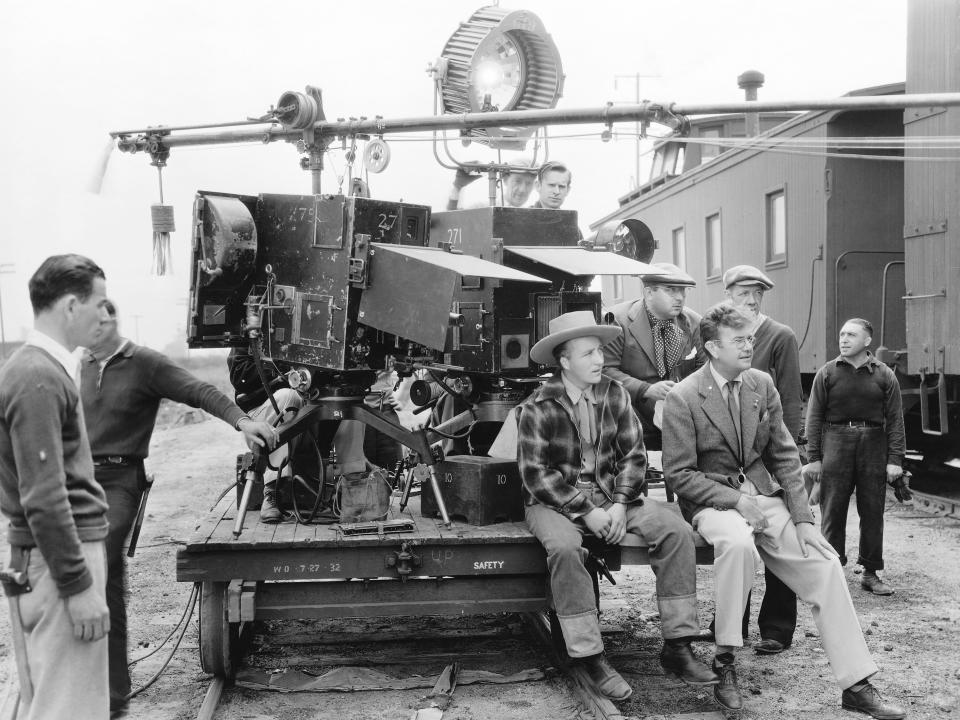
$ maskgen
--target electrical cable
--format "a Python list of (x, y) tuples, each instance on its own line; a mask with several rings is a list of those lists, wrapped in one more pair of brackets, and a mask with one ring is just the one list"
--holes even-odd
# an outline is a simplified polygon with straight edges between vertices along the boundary
[(153, 676), (142, 686), (132, 691), (126, 696), (125, 700), (132, 699), (152, 686), (166, 670), (179, 647), (188, 628), (199, 596), (199, 583), (195, 583), (181, 619), (164, 641), (148, 654), (131, 662), (131, 666), (151, 656), (167, 643), (176, 631), (178, 627), (182, 625), (179, 636), (165, 661)]

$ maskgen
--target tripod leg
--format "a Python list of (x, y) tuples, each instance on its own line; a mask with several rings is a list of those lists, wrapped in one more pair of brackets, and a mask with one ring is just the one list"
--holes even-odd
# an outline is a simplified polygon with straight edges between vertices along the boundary
[(408, 504), (413, 484), (414, 484), (415, 478), (413, 471), (411, 471), (402, 492), (399, 506), (402, 513)]
[(240, 503), (238, 507), (233, 533), (234, 539), (238, 538), (242, 531), (246, 513), (251, 497), (255, 475), (255, 471), (248, 471)]
[(443, 496), (442, 496), (434, 465), (429, 466), (431, 486), (434, 496), (443, 521), (447, 527), (451, 527), (451, 522), (447, 510)]

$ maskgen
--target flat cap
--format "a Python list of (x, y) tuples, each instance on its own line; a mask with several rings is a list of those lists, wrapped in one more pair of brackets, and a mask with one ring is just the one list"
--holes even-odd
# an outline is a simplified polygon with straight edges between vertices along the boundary
[(737, 265), (726, 270), (723, 275), (722, 280), (725, 288), (729, 288), (734, 285), (759, 285), (770, 291), (775, 285), (765, 274), (755, 267), (747, 265)]
[(656, 284), (663, 285), (686, 286), (695, 286), (696, 282), (694, 278), (675, 265), (670, 263), (661, 262), (651, 264), (652, 272), (642, 275), (641, 278), (645, 285), (651, 285)]

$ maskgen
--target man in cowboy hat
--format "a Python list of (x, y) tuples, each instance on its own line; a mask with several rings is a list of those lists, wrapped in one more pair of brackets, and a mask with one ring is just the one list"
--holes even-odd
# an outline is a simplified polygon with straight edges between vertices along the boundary
[(581, 659), (600, 693), (613, 700), (625, 700), (633, 691), (605, 658), (592, 582), (584, 563), (587, 553), (581, 542), (587, 532), (611, 544), (618, 544), (627, 532), (639, 535), (651, 549), (650, 560), (655, 574), (664, 645), (659, 658), (666, 671), (693, 685), (715, 684), (717, 676), (694, 657), (686, 637), (698, 634), (694, 539), (689, 527), (664, 504), (640, 496), (645, 481), (646, 457), (639, 423), (626, 389), (618, 382), (603, 374), (603, 347), (622, 331), (617, 326), (598, 326), (592, 312), (584, 311), (563, 314), (550, 322), (550, 334), (534, 345), (529, 354), (535, 363), (559, 366), (559, 372), (534, 392), (523, 404), (519, 424), (519, 461), (528, 526), (546, 550), (551, 595), (570, 657)]
[(692, 277), (675, 265), (668, 263), (651, 264), (652, 272), (643, 276), (642, 297), (616, 305), (608, 310), (622, 330), (603, 350), (606, 374), (622, 383), (628, 392), (642, 423), (645, 443), (652, 449), (659, 449), (661, 436), (654, 422), (656, 404), (663, 401), (675, 383), (687, 376), (704, 363), (704, 357), (699, 347), (699, 315), (684, 306), (687, 291), (697, 283)]

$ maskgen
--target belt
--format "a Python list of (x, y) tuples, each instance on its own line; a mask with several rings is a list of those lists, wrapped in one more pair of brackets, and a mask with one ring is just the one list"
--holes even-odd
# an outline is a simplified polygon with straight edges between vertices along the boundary
[(142, 458), (132, 457), (134, 456), (112, 455), (110, 456), (98, 456), (93, 458), (94, 465), (97, 467), (110, 466), (118, 466), (122, 467), (135, 465), (142, 462)]
[(882, 428), (882, 423), (860, 420), (848, 420), (850, 421), (834, 422), (827, 422), (826, 425), (834, 427), (867, 428)]

